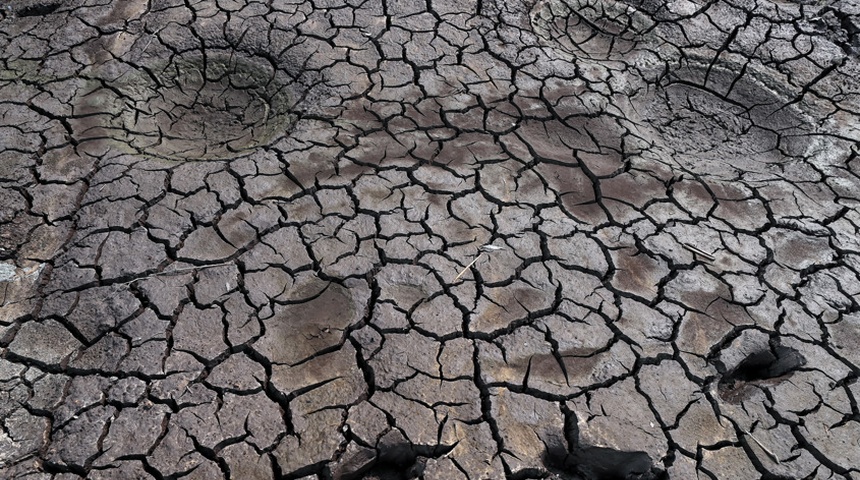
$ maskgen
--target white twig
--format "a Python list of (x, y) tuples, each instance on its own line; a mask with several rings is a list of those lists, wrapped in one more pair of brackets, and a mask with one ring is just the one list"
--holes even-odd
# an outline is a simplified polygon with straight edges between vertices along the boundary
[(454, 279), (454, 281), (458, 280), (464, 274), (486, 253), (492, 253), (504, 249), (504, 247), (501, 247), (487, 244), (482, 246), (478, 248), (479, 252), (478, 256), (474, 259), (460, 271), (458, 275)]
[(459, 273), (454, 279), (454, 281), (458, 280), (462, 275), (466, 273), (471, 266), (473, 265), (483, 256), (484, 252), (482, 252), (473, 260), (465, 267)]
[(178, 275), (195, 271), (232, 265), (233, 265), (233, 262), (223, 262), (223, 263), (180, 268), (174, 270), (158, 272), (143, 276), (122, 283), (120, 284), (125, 284), (157, 277)]
[(751, 438), (777, 465), (781, 464), (781, 463), (778, 457), (757, 439), (753, 436), (751, 432), (745, 432), (747, 436)]
[(714, 256), (695, 247), (686, 243), (681, 243), (682, 246), (688, 250), (701, 256), (711, 261), (715, 260)]
[(166, 26), (162, 26), (152, 33), (146, 44), (140, 52), (139, 57), (143, 55), (147, 49), (153, 42), (155, 38)]

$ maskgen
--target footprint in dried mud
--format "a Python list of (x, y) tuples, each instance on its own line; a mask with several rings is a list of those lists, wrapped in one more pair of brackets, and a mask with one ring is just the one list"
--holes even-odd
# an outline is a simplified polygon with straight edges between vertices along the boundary
[(772, 88), (767, 75), (729, 66), (691, 65), (678, 69), (662, 80), (654, 96), (645, 102), (644, 117), (659, 134), (668, 152), (668, 157), (679, 163), (681, 167), (697, 174), (724, 180), (732, 180), (742, 175), (766, 174), (772, 169), (807, 156), (810, 145), (811, 122), (796, 104), (788, 100), (789, 96)]
[(789, 81), (768, 67), (690, 56), (677, 58), (678, 65), (668, 69), (653, 61), (652, 55), (656, 50), (671, 57), (677, 54), (658, 45), (663, 26), (652, 16), (653, 6), (641, 4), (641, 10), (622, 1), (608, 0), (539, 0), (530, 11), (530, 26), (542, 43), (581, 68), (598, 61), (604, 69), (607, 59), (635, 65), (634, 69), (614, 73), (618, 89), (628, 89), (638, 113), (629, 112), (650, 128), (655, 137), (661, 139), (654, 146), (658, 158), (666, 159), (683, 170), (717, 180), (731, 181), (743, 176), (771, 176), (791, 163), (807, 160), (817, 151), (826, 150), (820, 137), (814, 137), (813, 102), (796, 91), (788, 91)]
[(83, 126), (79, 140), (114, 139), (129, 146), (136, 153), (174, 160), (216, 160), (233, 158), (269, 144), (286, 134), (295, 117), (292, 112), (300, 96), (301, 89), (293, 78), (265, 57), (248, 55), (228, 50), (205, 49), (180, 55), (168, 61), (153, 59), (138, 64), (130, 63), (118, 69), (114, 66), (100, 73), (99, 86), (82, 100), (82, 110), (93, 115), (93, 123)]
[(540, 0), (532, 9), (530, 14), (532, 29), (545, 43), (577, 58), (584, 59), (605, 59), (625, 55), (634, 50), (643, 35), (654, 27), (654, 21), (645, 14), (622, 2), (613, 0)]

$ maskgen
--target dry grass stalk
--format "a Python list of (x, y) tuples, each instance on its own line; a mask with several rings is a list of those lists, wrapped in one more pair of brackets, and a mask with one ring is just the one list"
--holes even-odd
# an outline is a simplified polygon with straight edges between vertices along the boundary
[(491, 245), (484, 245), (479, 248), (480, 254), (462, 269), (454, 279), (454, 281), (458, 280), (461, 276), (465, 274), (469, 269), (471, 267), (486, 253), (490, 253), (504, 249), (504, 247), (502, 247)]
[(779, 458), (761, 442), (753, 436), (751, 432), (745, 432), (747, 436), (753, 440), (777, 465), (781, 464)]

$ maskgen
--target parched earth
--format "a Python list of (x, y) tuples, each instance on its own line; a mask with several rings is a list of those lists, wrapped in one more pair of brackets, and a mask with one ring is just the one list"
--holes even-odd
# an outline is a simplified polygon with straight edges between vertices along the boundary
[(126, 0), (19, 0), (1, 5), (0, 43), (0, 477), (13, 479), (412, 479), (860, 479), (860, 4), (855, 0), (422, 0)]

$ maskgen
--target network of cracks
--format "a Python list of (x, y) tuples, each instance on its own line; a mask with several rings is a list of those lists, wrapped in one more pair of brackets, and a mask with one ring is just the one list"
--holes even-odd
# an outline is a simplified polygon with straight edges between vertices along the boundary
[(0, 7), (0, 477), (25, 479), (635, 479), (752, 478), (860, 479), (860, 239), (860, 5), (850, 0), (788, 1), (515, 0), (511, 1), (291, 0), (23, 0)]

